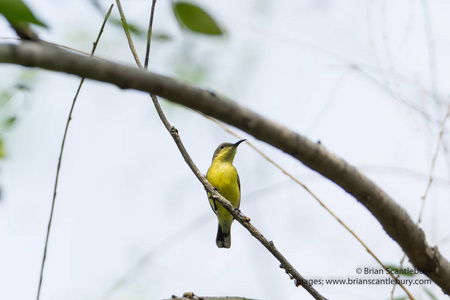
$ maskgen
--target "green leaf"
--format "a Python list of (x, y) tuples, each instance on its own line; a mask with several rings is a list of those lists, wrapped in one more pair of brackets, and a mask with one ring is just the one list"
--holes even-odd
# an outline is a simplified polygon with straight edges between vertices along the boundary
[(5, 121), (5, 125), (6, 127), (10, 127), (13, 126), (17, 119), (17, 117), (15, 116), (10, 116), (12, 117), (8, 117)]
[(160, 32), (153, 32), (152, 35), (152, 39), (154, 39), (162, 42), (171, 41), (172, 39), (172, 38), (169, 34)]
[(175, 1), (173, 4), (173, 10), (178, 22), (183, 28), (187, 28), (197, 33), (205, 34), (210, 35), (223, 35), (224, 33), (220, 28), (215, 20), (206, 12), (201, 8), (193, 4), (181, 1)]
[(47, 27), (47, 25), (40, 21), (35, 17), (31, 11), (25, 4), (25, 3), (20, 0), (0, 0), (0, 14), (3, 14), (7, 18), (9, 22), (14, 23), (31, 23), (45, 27)]

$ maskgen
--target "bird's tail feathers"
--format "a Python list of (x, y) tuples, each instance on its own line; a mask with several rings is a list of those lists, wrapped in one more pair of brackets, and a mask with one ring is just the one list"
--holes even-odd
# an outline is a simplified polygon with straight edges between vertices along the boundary
[(222, 248), (230, 248), (231, 246), (231, 240), (230, 229), (228, 232), (224, 232), (222, 228), (219, 223), (218, 230), (216, 239), (216, 243), (217, 247)]

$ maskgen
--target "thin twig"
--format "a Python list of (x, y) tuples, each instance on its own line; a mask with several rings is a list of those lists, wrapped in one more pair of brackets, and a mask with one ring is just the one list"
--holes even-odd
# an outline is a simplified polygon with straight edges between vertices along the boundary
[[(375, 63), (377, 69), (380, 75), (380, 81), (390, 89), (387, 78), (386, 71), (382, 67), (382, 63), (379, 52), (377, 48), (377, 44), (374, 35), (374, 26), (373, 15), (376, 11), (373, 6), (375, 5), (374, 0), (369, 0), (367, 7), (367, 17), (368, 31), (368, 35), (369, 43)], [(392, 93), (393, 98), (396, 99), (395, 95)]]
[[(394, 86), (391, 90), (395, 90), (394, 97), (404, 103), (406, 102), (402, 95), (401, 96), (401, 91), (398, 77), (395, 68), (392, 52), (390, 46), (390, 42), (388, 34), (389, 31), (387, 27), (387, 19), (386, 4), (386, 0), (381, 2), (381, 13), (382, 15), (381, 22), (382, 38), (383, 36), (384, 47), (388, 62), (389, 67), (388, 68), (391, 76), (394, 82)], [(388, 84), (388, 82), (385, 83)]]
[(438, 83), (439, 79), (438, 74), (436, 58), (436, 53), (435, 40), (433, 34), (432, 21), (429, 7), (428, 0), (421, 0), (422, 12), (423, 12), (424, 26), (427, 41), (428, 51), (428, 57), (430, 77), (430, 87), (433, 97), (434, 103), (435, 101), (436, 112), (438, 112), (440, 107), (440, 102), (438, 92), (439, 94), (438, 87)]
[(310, 132), (315, 129), (318, 124), (321, 123), (322, 119), (325, 115), (326, 113), (329, 109), (339, 90), (350, 73), (352, 71), (353, 67), (351, 66), (347, 66), (347, 67), (342, 73), (330, 89), (326, 97), (324, 102), (325, 102), (320, 110), (309, 125), (305, 130), (305, 134), (309, 133)]
[[(326, 300), (326, 299), (311, 286), (305, 278), (298, 273), (298, 272), (280, 252), (276, 248), (273, 242), (266, 239), (254, 226), (250, 224), (249, 220), (214, 188), (196, 166), (184, 146), (181, 140), (177, 129), (170, 124), (164, 114), (156, 96), (150, 93), (150, 95), (160, 118), (166, 128), (171, 135), (184, 159), (194, 174), (204, 186), (207, 191), (211, 194), (211, 198), (219, 203), (232, 214), (233, 217), (257, 239), (275, 256), (280, 263), (280, 268), (285, 269), (286, 273), (293, 279), (296, 286), (301, 286), (316, 299)], [(133, 51), (134, 47), (131, 36), (132, 35), (126, 34), (127, 36), (131, 51), (135, 57), (137, 65), (142, 68), (139, 62), (136, 51)], [(119, 9), (125, 32), (128, 31), (123, 10)], [(120, 0), (116, 0), (118, 7), (120, 7)]]
[(127, 23), (121, 4), (120, 0), (116, 0), (116, 3), (121, 17), (121, 21), (129, 44), (130, 49), (133, 55), (135, 60), (141, 70), (143, 68), (139, 58), (136, 50), (132, 41), (131, 35), (129, 31)]
[[(428, 55), (430, 82), (430, 87), (434, 102), (435, 111), (437, 118), (442, 110), (443, 102), (439, 95), (439, 69), (438, 67), (439, 63), (437, 60), (436, 39), (433, 33), (433, 20), (431, 16), (430, 8), (430, 4), (428, 0), (421, 0), (422, 12), (423, 12), (424, 26), (427, 42), (428, 51)], [(450, 172), (450, 160), (448, 145), (448, 141), (445, 135), (442, 142), (443, 144), (443, 150), (447, 155), (444, 156), (447, 162), (447, 171)]]
[(433, 158), (430, 171), (430, 174), (427, 186), (424, 194), (422, 197), (422, 204), (417, 223), (418, 226), (421, 223), (423, 211), (427, 196), (431, 186), (433, 179), (434, 170), (437, 158), (441, 144), (445, 127), (445, 124), (450, 115), (450, 101), (447, 108), (447, 112), (442, 122), (440, 130), (437, 144)]
[[(60, 151), (58, 162), (55, 182), (51, 210), (48, 225), (45, 244), (42, 262), (41, 266), (39, 283), (37, 295), (37, 300), (40, 298), (40, 293), (42, 285), (43, 276), (47, 253), (49, 239), (54, 210), (56, 199), (57, 189), (59, 178), (61, 163), (63, 153), (68, 130), (70, 122), (72, 119), (72, 115), (75, 104), (80, 91), (85, 79), (84, 76), (81, 80), (74, 98), (67, 121), (63, 138)], [(95, 51), (98, 44), (100, 38), (102, 34), (106, 23), (112, 11), (113, 6), (112, 4), (105, 17), (99, 33), (95, 42), (94, 42), (92, 51), (90, 56), (92, 57)]]
[(148, 33), (147, 38), (147, 43), (145, 59), (144, 64), (144, 68), (147, 69), (148, 69), (149, 60), (151, 41), (153, 25), (154, 13), (156, 2), (156, 0), (153, 0), (152, 3), (151, 11), (149, 21)]
[[(375, 78), (371, 76), (358, 65), (352, 65), (352, 70), (356, 71), (363, 79), (365, 79), (376, 86), (377, 87), (382, 91), (385, 92), (396, 100), (398, 99), (396, 96), (394, 91), (386, 84), (379, 81)], [(409, 102), (404, 99), (405, 100), (401, 102), (405, 105), (410, 109), (417, 112), (419, 114), (427, 121), (432, 123), (439, 124), (439, 121), (425, 111), (421, 108), (412, 103)], [(381, 72), (385, 72), (384, 70)]]

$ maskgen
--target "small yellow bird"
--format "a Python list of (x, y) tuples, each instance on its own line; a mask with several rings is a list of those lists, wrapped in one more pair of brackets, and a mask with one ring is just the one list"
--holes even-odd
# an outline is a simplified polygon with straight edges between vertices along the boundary
[[(235, 208), (239, 208), (241, 196), (240, 189), (240, 180), (236, 169), (232, 164), (237, 151), (238, 145), (246, 140), (244, 139), (234, 144), (230, 143), (221, 143), (215, 151), (212, 159), (212, 163), (207, 173), (206, 177), (210, 183), (214, 186), (221, 195), (229, 201)], [(233, 216), (221, 205), (212, 199), (210, 193), (208, 193), (209, 202), (218, 219), (219, 225), (216, 240), (216, 245), (220, 248), (231, 248), (231, 239), (230, 232), (232, 223), (234, 220)]]

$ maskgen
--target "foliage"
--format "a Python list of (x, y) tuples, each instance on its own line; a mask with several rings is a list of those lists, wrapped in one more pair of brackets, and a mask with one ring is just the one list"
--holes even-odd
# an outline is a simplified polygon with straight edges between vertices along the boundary
[(215, 35), (220, 36), (224, 34), (223, 30), (219, 26), (215, 20), (205, 11), (200, 7), (190, 3), (182, 1), (174, 1), (173, 4), (173, 10), (178, 22), (182, 28), (190, 30), (197, 33), (209, 35)]
[(12, 128), (16, 124), (19, 117), (19, 113), (22, 108), (23, 104), (20, 100), (20, 96), (27, 92), (31, 91), (31, 84), (34, 78), (34, 71), (24, 71), (19, 77), (13, 85), (0, 90), (0, 158), (3, 158), (6, 154), (4, 136), (4, 134)]
[(11, 24), (26, 23), (32, 23), (40, 26), (47, 27), (47, 25), (35, 17), (31, 10), (27, 7), (25, 3), (20, 0), (0, 0), (0, 14), (4, 15), (8, 20)]

